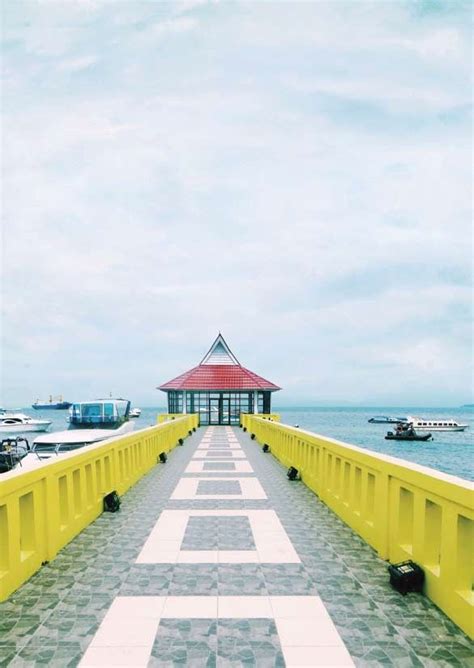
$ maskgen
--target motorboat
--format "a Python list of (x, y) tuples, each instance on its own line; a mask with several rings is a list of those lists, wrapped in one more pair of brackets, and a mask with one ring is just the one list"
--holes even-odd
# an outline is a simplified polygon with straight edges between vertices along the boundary
[(26, 438), (20, 437), (12, 438), (5, 439), (0, 442), (0, 473), (4, 473), (11, 470), (26, 457), (30, 450), (29, 443)]
[(411, 441), (427, 441), (433, 438), (432, 437), (431, 433), (426, 434), (422, 435), (417, 434), (414, 430), (401, 430), (403, 431), (395, 432), (390, 431), (386, 434), (385, 439), (388, 440)]
[(134, 408), (130, 410), (130, 414), (129, 417), (132, 418), (139, 418), (141, 414), (141, 409), (139, 408)]
[(62, 396), (58, 396), (55, 400), (51, 394), (48, 401), (43, 401), (37, 400), (32, 406), (33, 409), (38, 410), (52, 409), (55, 410), (62, 410), (69, 409), (72, 404), (71, 402), (63, 401)]
[(11, 433), (36, 432), (44, 432), (49, 428), (52, 423), (50, 420), (38, 420), (22, 413), (6, 412), (0, 414), (0, 432)]
[(53, 432), (35, 439), (32, 446), (32, 452), (29, 458), (45, 459), (81, 448), (88, 445), (131, 432), (134, 428), (134, 423), (129, 421), (130, 413), (130, 401), (123, 399), (109, 399), (73, 403), (70, 411), (69, 428), (63, 431)]
[(406, 417), (398, 417), (378, 415), (373, 417), (368, 420), (369, 423), (378, 424), (404, 423), (408, 422)]
[(453, 419), (439, 418), (429, 418), (431, 419), (408, 416), (408, 422), (412, 424), (414, 429), (420, 431), (435, 431), (452, 432), (463, 431), (469, 427), (468, 423), (463, 424), (458, 422)]

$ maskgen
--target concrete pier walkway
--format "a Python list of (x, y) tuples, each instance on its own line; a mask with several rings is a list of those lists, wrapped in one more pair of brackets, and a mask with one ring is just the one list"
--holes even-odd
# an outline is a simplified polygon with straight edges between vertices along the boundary
[(156, 467), (123, 497), (120, 513), (103, 515), (0, 607), (0, 666), (147, 666), (204, 668), (310, 666), (474, 666), (472, 642), (440, 611), (422, 595), (399, 596), (388, 584), (387, 565), (300, 482), (288, 482), (285, 470), (242, 431), (227, 427), (202, 428), (171, 453), (166, 464)]

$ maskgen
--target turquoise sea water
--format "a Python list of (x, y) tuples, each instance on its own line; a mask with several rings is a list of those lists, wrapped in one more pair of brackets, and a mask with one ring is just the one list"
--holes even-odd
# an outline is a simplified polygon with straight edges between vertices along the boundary
[[(368, 408), (330, 407), (275, 407), (274, 411), (280, 413), (282, 422), (293, 426), (298, 424), (300, 428), (366, 448), (373, 451), (394, 456), (470, 480), (474, 480), (474, 445), (473, 441), (474, 409), (385, 407)], [(384, 440), (385, 433), (394, 425), (369, 424), (368, 419), (375, 415), (393, 415), (398, 416), (411, 415), (431, 417), (451, 417), (470, 426), (466, 431), (445, 433), (433, 432), (434, 440), (427, 442), (401, 442)], [(30, 408), (20, 409), (25, 413), (39, 418), (50, 419), (53, 423), (49, 431), (63, 430), (67, 428), (68, 411), (58, 411), (52, 410), (36, 411)], [(155, 424), (157, 413), (165, 412), (163, 408), (143, 408), (140, 418), (134, 420), (137, 430)], [(31, 442), (39, 434), (24, 434)], [(0, 438), (6, 438), (7, 434), (1, 434)]]
[[(319, 407), (315, 408), (275, 408), (275, 412), (280, 413), (282, 422), (292, 425), (298, 424), (300, 428), (308, 430), (377, 452), (386, 454), (420, 464), (470, 480), (474, 480), (474, 445), (473, 441), (474, 409), (432, 408), (381, 407), (373, 408)], [(395, 425), (373, 424), (368, 423), (368, 419), (376, 415), (439, 417), (451, 417), (460, 422), (470, 424), (469, 428), (463, 432), (433, 432), (434, 441), (422, 442), (386, 441), (384, 437), (388, 430), (393, 429)]]

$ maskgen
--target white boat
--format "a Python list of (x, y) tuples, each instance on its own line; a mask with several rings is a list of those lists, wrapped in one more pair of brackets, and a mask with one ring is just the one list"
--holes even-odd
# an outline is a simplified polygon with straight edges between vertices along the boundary
[(134, 423), (129, 421), (130, 401), (122, 399), (101, 399), (93, 401), (74, 403), (70, 409), (69, 428), (63, 431), (54, 432), (35, 438), (32, 447), (32, 453), (28, 455), (21, 465), (28, 466), (29, 460), (47, 459), (85, 446), (128, 433), (134, 430)]
[(427, 431), (431, 432), (433, 431), (452, 432), (463, 431), (470, 426), (467, 424), (459, 423), (453, 419), (441, 418), (425, 418), (412, 416), (408, 416), (407, 419), (408, 423), (411, 423), (416, 431)]
[(5, 433), (41, 432), (46, 431), (50, 426), (52, 422), (48, 420), (39, 420), (22, 413), (5, 412), (5, 413), (0, 414), (0, 432)]
[(398, 417), (392, 416), (378, 415), (373, 417), (368, 420), (369, 423), (378, 424), (406, 423), (407, 417)]
[(130, 414), (129, 417), (132, 418), (139, 418), (141, 414), (141, 409), (139, 408), (134, 408), (130, 410)]

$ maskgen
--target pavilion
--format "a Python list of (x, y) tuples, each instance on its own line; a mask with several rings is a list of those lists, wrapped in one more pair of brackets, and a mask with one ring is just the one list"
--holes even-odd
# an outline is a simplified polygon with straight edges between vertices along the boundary
[(239, 425), (240, 413), (271, 413), (271, 394), (281, 388), (242, 366), (230, 349), (220, 332), (211, 347), (198, 366), (156, 388), (168, 393), (168, 413), (182, 414), (199, 413), (200, 425)]

